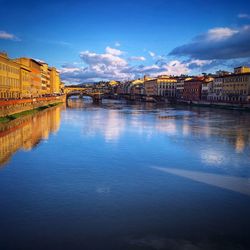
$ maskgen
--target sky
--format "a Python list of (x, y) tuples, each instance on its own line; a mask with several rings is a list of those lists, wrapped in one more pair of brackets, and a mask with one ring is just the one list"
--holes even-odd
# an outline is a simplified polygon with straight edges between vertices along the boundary
[(0, 51), (6, 51), (12, 59), (23, 56), (45, 61), (50, 65), (58, 68), (65, 83), (72, 84), (105, 80), (122, 80), (134, 79), (144, 76), (193, 74), (212, 73), (220, 69), (232, 71), (235, 66), (250, 65), (250, 0), (244, 0), (220, 0), (192, 0), (186, 1), (182, 0), (128, 0), (124, 1), (106, 0), (73, 0), (69, 1), (61, 0), (27, 1), (0, 0)]

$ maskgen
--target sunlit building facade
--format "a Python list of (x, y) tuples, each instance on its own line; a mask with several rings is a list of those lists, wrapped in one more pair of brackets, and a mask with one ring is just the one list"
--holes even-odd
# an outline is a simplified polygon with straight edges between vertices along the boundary
[(45, 95), (56, 94), (61, 93), (61, 88), (60, 86), (61, 82), (59, 73), (55, 67), (50, 68), (47, 63), (45, 63), (29, 58), (24, 57), (15, 59), (10, 59), (6, 53), (0, 52), (0, 99), (14, 99), (25, 98), (40, 97)]
[(177, 80), (168, 76), (160, 76), (154, 79), (150, 79), (145, 81), (145, 91), (147, 96), (175, 96), (176, 88), (176, 84)]
[(223, 101), (236, 102), (242, 102), (249, 101), (250, 99), (250, 73), (242, 73), (238, 74), (234, 74), (226, 76), (223, 77), (223, 81), (221, 97)]
[(239, 74), (250, 73), (250, 67), (245, 66), (242, 66), (234, 68), (234, 72), (235, 74)]
[(13, 98), (20, 98), (21, 93), (20, 74), (20, 65), (8, 57), (7, 53), (0, 53), (0, 98), (8, 98), (6, 99)]
[(29, 61), (24, 59), (25, 58), (17, 58), (19, 59), (15, 59), (15, 63), (16, 61), (20, 66), (20, 97), (23, 98), (30, 98), (31, 96), (31, 86), (32, 88), (31, 79), (31, 73)]
[(51, 67), (53, 68), (50, 68), (50, 94), (56, 94), (60, 93), (60, 78), (59, 73), (55, 67)]
[(41, 63), (41, 91), (42, 95), (46, 95), (46, 94), (50, 93), (50, 73), (49, 68), (47, 63)]

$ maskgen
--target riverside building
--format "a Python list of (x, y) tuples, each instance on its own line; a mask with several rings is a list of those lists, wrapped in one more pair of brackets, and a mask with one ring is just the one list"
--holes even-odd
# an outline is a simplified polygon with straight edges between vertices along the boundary
[(216, 77), (214, 80), (213, 89), (208, 98), (211, 101), (227, 102), (232, 103), (240, 103), (249, 102), (250, 100), (250, 68), (245, 66), (241, 66), (234, 69), (234, 73), (232, 74), (228, 74)]
[(61, 94), (61, 87), (60, 89), (61, 82), (59, 73), (55, 67), (49, 67), (47, 63), (42, 62), (29, 58), (24, 57), (15, 59), (10, 59), (6, 53), (0, 51), (0, 99), (10, 99), (31, 98), (54, 94)]
[(0, 53), (0, 98), (20, 98), (21, 93), (20, 74), (20, 65), (8, 57), (7, 53)]

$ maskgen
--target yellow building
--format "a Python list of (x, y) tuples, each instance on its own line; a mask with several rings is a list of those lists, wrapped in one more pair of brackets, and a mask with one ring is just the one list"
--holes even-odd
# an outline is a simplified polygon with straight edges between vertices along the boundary
[(153, 96), (157, 95), (157, 79), (149, 79), (151, 80), (147, 80), (144, 82), (145, 88), (145, 94), (148, 96)]
[(144, 81), (144, 79), (138, 79), (131, 81), (129, 88), (129, 90), (130, 94), (135, 95), (141, 95), (145, 94)]
[(222, 91), (221, 95), (222, 101), (238, 102), (242, 102), (249, 101), (250, 99), (250, 73), (242, 73), (240, 74), (234, 74), (226, 76), (223, 77), (222, 82), (223, 80), (222, 87)]
[(160, 76), (154, 79), (148, 80), (145, 81), (145, 87), (146, 95), (151, 96), (175, 96), (176, 86), (176, 84), (177, 80), (168, 76), (162, 75), (164, 76)]
[(42, 64), (39, 62), (33, 59), (29, 58), (20, 58), (16, 60), (18, 60), (24, 65), (26, 65), (30, 70), (30, 85), (31, 83), (30, 89), (31, 93), (31, 97), (37, 97), (42, 95), (42, 91), (41, 76), (41, 68)]
[(177, 80), (168, 76), (161, 76), (159, 77), (158, 78), (158, 95), (161, 96), (175, 97), (176, 96), (176, 92)]
[(20, 97), (23, 98), (30, 98), (31, 96), (31, 72), (29, 62), (25, 60), (22, 60), (22, 58), (18, 58), (20, 59), (15, 59), (15, 63), (16, 62), (19, 64), (20, 68)]
[(50, 68), (47, 63), (43, 63), (39, 61), (29, 58), (24, 57), (15, 59), (10, 59), (6, 53), (0, 53), (0, 99), (9, 99), (30, 98), (53, 94), (57, 94), (61, 93), (61, 83), (59, 73), (54, 67)]
[(235, 74), (250, 73), (250, 67), (245, 66), (242, 66), (234, 68), (234, 72)]
[(114, 86), (119, 84), (119, 82), (113, 80), (112, 79), (109, 83), (110, 86)]
[(50, 75), (51, 73), (47, 63), (42, 63), (41, 68), (41, 81), (42, 95), (50, 94)]
[(51, 67), (50, 70), (50, 94), (59, 94), (60, 92), (60, 81), (61, 83), (59, 73), (56, 69), (55, 67)]
[(64, 82), (60, 82), (60, 93), (64, 93), (65, 83)]
[(48, 76), (47, 87), (47, 94), (51, 94), (51, 69), (52, 68), (48, 67), (47, 78)]
[(8, 57), (7, 53), (0, 53), (0, 98), (8, 98), (6, 99), (13, 98), (20, 98), (21, 89), (20, 82), (20, 65)]

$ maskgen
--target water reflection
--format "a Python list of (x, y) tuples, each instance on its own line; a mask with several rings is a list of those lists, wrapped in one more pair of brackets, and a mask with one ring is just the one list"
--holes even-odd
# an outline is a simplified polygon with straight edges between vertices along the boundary
[[(102, 134), (106, 142), (113, 142), (118, 141), (120, 137), (124, 130), (125, 122), (124, 118), (117, 110), (110, 108), (112, 109), (105, 109), (110, 107), (104, 104), (102, 105), (96, 105), (89, 102), (84, 102), (80, 99), (74, 99), (68, 101), (68, 107), (74, 109), (85, 109), (85, 113), (80, 113), (68, 114), (66, 113), (64, 117), (68, 121), (74, 126), (80, 125), (82, 128), (82, 134), (89, 137), (93, 137), (98, 134)], [(88, 110), (94, 111), (88, 114)]]
[[(182, 147), (192, 147), (196, 154), (200, 156), (200, 161), (205, 164), (213, 166), (220, 166), (231, 160), (230, 159), (232, 152), (226, 148), (229, 144), (233, 148), (235, 153), (239, 155), (245, 154), (250, 161), (250, 115), (238, 113), (234, 117), (234, 112), (220, 110), (212, 111), (208, 109), (190, 108), (178, 108), (163, 106), (158, 106), (152, 103), (129, 105), (124, 102), (118, 101), (105, 101), (99, 105), (95, 105), (88, 101), (79, 99), (71, 99), (68, 103), (68, 108), (79, 112), (64, 112), (63, 116), (66, 123), (68, 122), (72, 127), (76, 126), (81, 128), (81, 135), (84, 137), (94, 137), (98, 135), (103, 137), (106, 143), (116, 143), (122, 138), (131, 133), (136, 133), (137, 135), (151, 140), (155, 134), (164, 135), (168, 138), (173, 138), (172, 145), (182, 143)], [(50, 133), (58, 131), (60, 124), (60, 116), (62, 107), (55, 107), (32, 116), (19, 119), (6, 124), (0, 124), (0, 163), (1, 165), (9, 161), (10, 157), (19, 149), (30, 150), (43, 139), (48, 139)], [(237, 162), (237, 157), (233, 157), (233, 162)], [(221, 148), (215, 147), (218, 144)]]
[[(75, 250), (88, 249), (98, 250), (103, 249), (115, 250), (119, 249), (130, 250), (166, 249), (170, 250), (185, 249), (219, 250), (224, 249), (250, 249), (250, 199), (249, 195), (250, 161), (250, 114), (231, 111), (202, 108), (177, 107), (151, 104), (130, 104), (120, 101), (104, 101), (99, 106), (76, 99), (69, 101), (68, 109), (56, 109), (20, 120), (20, 124), (10, 125), (2, 131), (2, 137), (8, 138), (5, 155), (6, 159), (18, 149), (30, 149), (43, 138), (49, 142), (29, 152), (18, 152), (0, 174), (0, 195), (1, 199), (0, 216), (0, 249), (6, 250), (29, 249), (65, 250), (70, 248)], [(60, 129), (55, 136), (48, 137), (50, 132), (58, 130), (60, 123)]]
[(58, 106), (43, 111), (31, 116), (27, 116), (17, 119), (5, 124), (0, 124), (0, 165), (6, 164), (14, 153), (21, 149), (27, 151), (31, 150), (34, 147), (39, 144), (41, 140), (45, 140), (49, 138), (49, 133), (55, 133), (59, 130), (60, 124), (60, 117), (62, 106)]
[(77, 126), (82, 126), (83, 135), (94, 136), (98, 134), (102, 134), (106, 142), (112, 142), (117, 141), (128, 132), (133, 131), (150, 139), (153, 134), (158, 133), (181, 138), (196, 138), (201, 141), (204, 137), (204, 141), (198, 144), (203, 146), (200, 151), (201, 161), (210, 164), (220, 164), (228, 157), (220, 154), (221, 152), (212, 146), (207, 144), (205, 140), (214, 139), (225, 145), (229, 144), (233, 146), (235, 152), (239, 154), (246, 153), (250, 156), (250, 152), (249, 148), (250, 144), (250, 115), (247, 113), (239, 113), (238, 111), (202, 109), (198, 108), (158, 106), (152, 103), (129, 105), (121, 101), (109, 102), (96, 106), (91, 103), (86, 103), (79, 99), (69, 100), (69, 107), (73, 109), (80, 109), (84, 110), (84, 114), (80, 112), (64, 116)]

